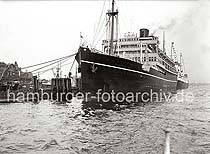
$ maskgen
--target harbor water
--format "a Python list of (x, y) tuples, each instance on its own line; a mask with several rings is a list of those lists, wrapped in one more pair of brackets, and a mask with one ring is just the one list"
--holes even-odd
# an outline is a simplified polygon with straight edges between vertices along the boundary
[(0, 104), (0, 154), (20, 153), (35, 154), (75, 154), (79, 153), (84, 154), (135, 154), (162, 154), (164, 150), (165, 138), (164, 129), (170, 129), (170, 145), (172, 154), (210, 154), (210, 84), (194, 84), (184, 91), (184, 92), (193, 94), (193, 100), (188, 100), (152, 103), (127, 107), (117, 111), (115, 110), (99, 109), (92, 111), (86, 117), (82, 105), (81, 101), (75, 100), (71, 103), (65, 104), (58, 104), (48, 101), (43, 101), (37, 104), (32, 102), (8, 104), (4, 103)]

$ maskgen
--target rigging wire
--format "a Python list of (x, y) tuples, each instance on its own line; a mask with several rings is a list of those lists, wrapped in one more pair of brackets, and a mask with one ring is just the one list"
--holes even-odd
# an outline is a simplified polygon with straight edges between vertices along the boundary
[(107, 28), (102, 28), (106, 26), (103, 26), (107, 24), (104, 24), (106, 19), (106, 17), (104, 17), (102, 23), (103, 24), (101, 24), (99, 29), (100, 29), (98, 32), (98, 34), (93, 41), (92, 46), (93, 44), (93, 47), (96, 42), (96, 39), (97, 41), (100, 35), (102, 31), (103, 33), (102, 29), (106, 29)]
[[(101, 27), (101, 19), (104, 12), (105, 4), (106, 4), (106, 0), (104, 0), (103, 6), (102, 9), (98, 23), (95, 33), (93, 39), (92, 44), (94, 44), (94, 40), (95, 40), (97, 36), (98, 30), (100, 30), (99, 27), (100, 25)], [(102, 24), (103, 24), (103, 23), (102, 22)], [(101, 31), (99, 31), (99, 32), (100, 32)]]
[[(60, 62), (60, 65), (64, 63), (70, 59), (65, 59), (64, 61)], [(49, 69), (47, 69), (47, 70), (51, 70), (57, 67), (58, 67), (56, 63), (56, 66), (54, 66)], [(46, 70), (43, 71), (41, 72), (43, 75), (43, 72), (44, 74)], [(40, 72), (36, 72), (39, 73), (40, 73)], [(62, 66), (61, 65), (61, 67), (62, 67)]]
[(86, 37), (82, 36), (82, 40), (80, 44), (80, 46), (84, 46), (88, 47), (88, 45), (91, 46), (90, 43), (87, 42), (90, 42)]
[(56, 61), (47, 65), (43, 66), (31, 71), (32, 72), (34, 72), (47, 67), (60, 62), (69, 58), (71, 57), (67, 57), (67, 58)]
[[(50, 68), (40, 72), (36, 72), (33, 74), (39, 74), (37, 73), (43, 74), (57, 67), (57, 66), (57, 65)], [(60, 63), (62, 64), (69, 60), (70, 59), (65, 59), (65, 60)], [(64, 65), (61, 65), (62, 68)], [(70, 62), (69, 64), (71, 64)]]
[[(41, 75), (53, 69), (54, 68), (56, 68), (56, 66), (54, 67), (41, 72), (37, 72), (34, 74), (38, 74)], [(60, 66), (62, 67), (66, 66), (72, 63), (67, 63), (63, 65)]]
[(45, 62), (44, 62), (37, 64), (32, 65), (24, 67), (20, 68), (22, 69), (26, 69), (29, 68), (34, 67), (45, 64), (56, 61), (60, 60), (73, 56), (77, 54), (78, 53), (75, 53), (73, 54), (59, 58)]
[(76, 59), (75, 57), (71, 67), (69, 72), (71, 72), (72, 69)]
[[(97, 41), (98, 42), (95, 41), (94, 43), (96, 44), (93, 44), (93, 47), (96, 47), (98, 43), (102, 38), (106, 32), (106, 30), (105, 28), (102, 34)], [(110, 21), (110, 17), (109, 19), (105, 25), (106, 27)], [(98, 38), (98, 37), (97, 36), (97, 38)]]
[(97, 41), (94, 45), (93, 47), (96, 47), (99, 42), (104, 36), (106, 32), (106, 29), (105, 29), (98, 40)]

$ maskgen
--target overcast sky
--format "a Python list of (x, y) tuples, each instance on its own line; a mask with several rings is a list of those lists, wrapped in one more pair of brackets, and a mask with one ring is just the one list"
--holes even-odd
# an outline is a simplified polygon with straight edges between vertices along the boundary
[[(98, 42), (96, 47), (100, 49), (101, 41), (103, 34), (104, 28), (97, 33), (97, 38), (93, 40), (96, 29), (103, 6), (104, 1), (33, 1), (29, 2), (23, 1), (14, 2), (0, 1), (0, 60), (10, 64), (16, 60), (21, 67), (68, 55), (77, 51), (80, 40), (80, 31), (87, 43)], [(140, 28), (149, 28), (151, 33), (153, 32), (162, 39), (162, 30), (165, 28), (167, 48), (169, 52), (171, 42), (174, 41), (176, 50), (182, 52), (185, 60), (186, 70), (189, 75), (191, 82), (210, 82), (210, 9), (210, 5), (208, 1), (203, 0), (201, 1), (117, 1), (117, 5), (119, 12), (120, 32), (121, 36), (128, 31), (138, 33)], [(104, 11), (108, 9), (109, 1), (107, 0)]]

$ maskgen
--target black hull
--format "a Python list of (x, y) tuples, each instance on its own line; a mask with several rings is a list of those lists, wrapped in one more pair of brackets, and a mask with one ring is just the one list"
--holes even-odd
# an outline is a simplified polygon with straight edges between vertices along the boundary
[(0, 85), (0, 93), (2, 91), (6, 91), (7, 90), (7, 86), (3, 85)]
[(175, 92), (177, 83), (177, 75), (169, 72), (163, 73), (156, 70), (152, 68), (150, 68), (149, 72), (142, 70), (142, 64), (129, 60), (113, 56), (106, 55), (92, 52), (86, 48), (80, 48), (76, 58), (80, 66), (81, 75), (81, 79), (80, 90), (85, 93), (89, 92), (91, 95), (95, 95), (100, 88), (102, 92), (110, 92), (113, 90), (116, 92), (122, 92), (124, 93), (131, 92), (135, 93), (140, 92), (146, 92), (153, 91), (160, 92), (158, 91), (167, 92)]
[(189, 83), (188, 82), (184, 82), (180, 80), (178, 80), (177, 83), (177, 90), (187, 89), (189, 87)]

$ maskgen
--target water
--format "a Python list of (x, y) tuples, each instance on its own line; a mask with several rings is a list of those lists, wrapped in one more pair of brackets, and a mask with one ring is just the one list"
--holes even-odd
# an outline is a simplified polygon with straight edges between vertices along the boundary
[(0, 154), (15, 153), (40, 154), (76, 154), (78, 153), (87, 154), (91, 153), (96, 154), (104, 153), (108, 154), (112, 153), (121, 154), (162, 154), (164, 149), (164, 133), (163, 129), (169, 128), (171, 131), (170, 135), (171, 143), (171, 154), (210, 154), (210, 85), (191, 85), (185, 92), (192, 92), (194, 96), (194, 101), (178, 101), (166, 103), (151, 103), (144, 106), (134, 106), (118, 111), (108, 110), (102, 109), (91, 112), (91, 116), (84, 116), (84, 112), (81, 108), (81, 102), (77, 101), (64, 105), (54, 104), (51, 102), (44, 101), (38, 104), (29, 103), (5, 104), (0, 105)]

